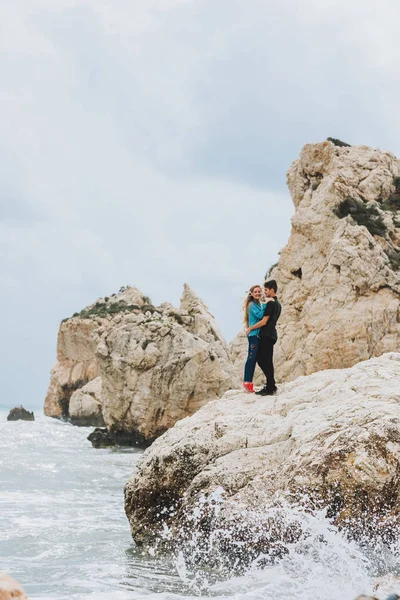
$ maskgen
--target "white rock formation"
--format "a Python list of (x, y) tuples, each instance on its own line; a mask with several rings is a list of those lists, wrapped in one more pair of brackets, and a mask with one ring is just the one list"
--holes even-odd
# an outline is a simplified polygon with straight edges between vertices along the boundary
[[(352, 525), (353, 531), (384, 532), (390, 519), (400, 515), (400, 354), (390, 353), (342, 370), (325, 370), (284, 385), (281, 393), (272, 397), (261, 397), (230, 390), (221, 399), (208, 404), (191, 417), (180, 421), (152, 445), (143, 455), (125, 489), (125, 507), (134, 540), (140, 544), (151, 545), (167, 538), (166, 531), (175, 539), (184, 530), (192, 535), (195, 528), (217, 544), (218, 532), (222, 531), (221, 547), (232, 552), (231, 540), (256, 544), (258, 553), (264, 551), (278, 534), (269, 510), (271, 505), (285, 501), (328, 508), (337, 525)], [(221, 501), (214, 533), (210, 532), (212, 517), (202, 507), (215, 504), (217, 496)], [(298, 525), (288, 524), (284, 527), (287, 540), (297, 535)], [(250, 511), (255, 517), (253, 532), (248, 517)]]
[[(307, 144), (288, 172), (288, 184), (296, 211), (293, 218), (290, 238), (270, 276), (278, 281), (282, 312), (278, 327), (279, 339), (276, 350), (276, 367), (278, 381), (286, 381), (324, 369), (349, 367), (360, 361), (392, 351), (397, 351), (400, 346), (400, 161), (391, 154), (366, 147), (338, 147), (329, 142), (318, 144)], [(242, 368), (244, 349), (237, 363), (238, 374)]]
[[(52, 370), (50, 382), (45, 401), (44, 411), (47, 416), (59, 418), (70, 418), (70, 400), (73, 393), (84, 386), (90, 381), (98, 377), (101, 372), (95, 355), (96, 344), (92, 334), (99, 326), (108, 327), (112, 321), (112, 317), (125, 307), (132, 311), (141, 308), (148, 299), (135, 288), (129, 287), (122, 292), (105, 299), (99, 299), (72, 318), (66, 319), (61, 323), (58, 335), (57, 350), (57, 362)], [(97, 425), (99, 421), (98, 414), (98, 405), (91, 403), (94, 409), (93, 422), (88, 421), (89, 412), (85, 411), (85, 424)], [(99, 395), (96, 399), (100, 401)]]
[(223, 395), (225, 391), (239, 384), (226, 344), (214, 318), (204, 302), (185, 284), (179, 310), (167, 302), (155, 308), (136, 288), (129, 288), (114, 297), (99, 300), (78, 315), (61, 323), (58, 341), (58, 361), (52, 372), (50, 385), (45, 404), (45, 415), (70, 419), (73, 424), (100, 426), (105, 425), (116, 440), (124, 444), (149, 444), (179, 419), (192, 414), (207, 402)]
[(178, 420), (195, 412), (206, 403), (223, 395), (225, 391), (239, 384), (230, 360), (226, 344), (212, 316), (202, 301), (185, 285), (179, 310), (166, 304), (145, 312), (115, 317), (112, 327), (97, 329), (97, 356), (100, 366), (102, 382), (103, 416), (108, 429), (124, 443), (149, 444)]
[(44, 405), (44, 411), (47, 416), (59, 418), (69, 418), (69, 403), (72, 393), (99, 375), (99, 369), (95, 354), (95, 344), (92, 338), (92, 333), (98, 326), (97, 320), (89, 319), (73, 318), (61, 323), (58, 335), (57, 348), (57, 362), (52, 370), (50, 382)]
[(81, 388), (75, 391), (70, 398), (69, 407), (69, 416), (72, 423), (82, 426), (92, 426), (101, 427), (105, 425), (102, 413), (102, 384), (101, 377), (98, 376)]
[(28, 600), (27, 596), (25, 595), (24, 591), (18, 582), (4, 572), (0, 570), (0, 600)]

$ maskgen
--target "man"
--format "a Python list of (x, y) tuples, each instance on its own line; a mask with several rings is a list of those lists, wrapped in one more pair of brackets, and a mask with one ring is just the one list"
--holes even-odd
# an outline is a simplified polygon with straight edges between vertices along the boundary
[(259, 345), (257, 355), (257, 362), (266, 377), (266, 385), (259, 391), (255, 394), (262, 395), (273, 395), (277, 390), (274, 377), (273, 349), (278, 337), (277, 334), (276, 325), (281, 313), (281, 305), (277, 296), (277, 284), (275, 280), (271, 280), (264, 283), (264, 290), (267, 302), (263, 318), (257, 323), (246, 330), (247, 336), (254, 329), (260, 328), (259, 336)]

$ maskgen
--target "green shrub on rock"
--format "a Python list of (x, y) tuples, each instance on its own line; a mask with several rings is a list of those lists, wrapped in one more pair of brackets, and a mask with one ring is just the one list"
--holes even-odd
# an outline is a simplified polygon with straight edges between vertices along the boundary
[(394, 177), (393, 182), (395, 189), (394, 193), (389, 196), (387, 200), (382, 203), (382, 209), (389, 211), (396, 211), (400, 210), (400, 177)]
[(335, 145), (341, 147), (351, 147), (351, 145), (338, 139), (330, 137), (329, 138), (328, 136), (327, 141), (329, 141)]
[[(120, 302), (116, 302), (109, 304), (104, 303), (106, 302), (98, 302), (94, 304), (91, 308), (84, 309), (78, 313), (74, 313), (73, 317), (78, 317), (82, 319), (86, 319), (96, 317), (105, 318), (109, 315), (114, 315), (121, 312), (126, 312), (137, 311), (141, 308), (136, 304), (127, 304), (121, 300)], [(63, 320), (65, 321), (69, 319), (68, 318)]]
[(365, 226), (372, 235), (378, 235), (384, 237), (387, 231), (387, 229), (380, 212), (378, 210), (375, 206), (367, 206), (361, 199), (348, 197), (338, 205), (334, 211), (339, 218), (344, 218), (349, 215), (350, 215), (357, 224), (361, 226)]
[[(72, 317), (77, 317), (84, 319), (97, 317), (101, 318), (105, 318), (109, 315), (114, 315), (121, 312), (141, 311), (145, 312), (149, 311), (153, 314), (157, 309), (153, 306), (149, 297), (144, 295), (142, 297), (144, 303), (142, 307), (136, 304), (129, 304), (123, 299), (109, 302), (118, 295), (114, 293), (110, 296), (106, 296), (105, 298), (98, 301), (92, 306), (84, 309), (79, 312), (75, 312)], [(126, 286), (121, 286), (119, 293), (123, 293), (133, 286), (128, 285)], [(68, 317), (61, 322), (68, 321), (71, 317)]]

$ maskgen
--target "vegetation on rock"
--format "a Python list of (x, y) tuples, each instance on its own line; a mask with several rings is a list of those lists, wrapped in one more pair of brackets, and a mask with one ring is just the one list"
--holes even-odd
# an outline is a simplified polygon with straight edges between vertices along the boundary
[(334, 211), (339, 218), (344, 218), (350, 215), (357, 224), (361, 226), (365, 226), (372, 235), (379, 235), (384, 237), (387, 231), (387, 229), (380, 212), (375, 206), (364, 203), (361, 199), (348, 197), (339, 204)]
[[(390, 236), (381, 212), (378, 207), (371, 203), (366, 203), (362, 200), (358, 198), (349, 198), (342, 201), (334, 211), (339, 218), (343, 218), (350, 215), (357, 224), (365, 226), (372, 235), (378, 235), (387, 239), (389, 242), (390, 246), (385, 252), (389, 260), (392, 269), (396, 271), (400, 269), (400, 248), (392, 244), (389, 240)], [(400, 178), (394, 178), (395, 191), (386, 201), (381, 203), (382, 209), (393, 211), (400, 210)], [(397, 220), (393, 222), (397, 226)]]
[(114, 315), (120, 312), (123, 312), (135, 310), (140, 310), (140, 307), (136, 304), (127, 304), (123, 301), (118, 301), (111, 304), (100, 302), (96, 302), (93, 306), (88, 309), (84, 309), (76, 315), (80, 318), (86, 318), (99, 317), (103, 318), (109, 315)]
[(335, 145), (341, 147), (351, 147), (351, 145), (338, 139), (330, 137), (329, 138), (328, 136), (327, 141), (329, 141)]
[[(153, 305), (150, 298), (144, 295), (142, 297), (143, 303), (142, 307), (135, 303), (128, 303), (124, 297), (119, 300), (115, 298), (118, 295), (114, 293), (99, 300), (94, 304), (81, 310), (80, 312), (76, 312), (70, 317), (65, 318), (61, 321), (64, 323), (72, 318), (88, 319), (97, 317), (104, 318), (123, 312), (140, 311), (145, 312), (149, 311), (153, 313), (157, 310)], [(126, 292), (133, 286), (120, 286), (119, 294)]]
[(400, 211), (400, 177), (394, 177), (393, 182), (395, 189), (394, 193), (389, 196), (388, 199), (382, 202), (382, 209), (389, 211)]

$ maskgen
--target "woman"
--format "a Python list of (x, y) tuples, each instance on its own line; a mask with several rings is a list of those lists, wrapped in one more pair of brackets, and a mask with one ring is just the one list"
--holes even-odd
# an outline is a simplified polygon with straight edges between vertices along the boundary
[[(262, 293), (261, 285), (255, 285), (250, 288), (243, 307), (244, 311), (244, 322), (247, 328), (259, 322), (264, 317), (264, 310), (266, 305), (261, 303)], [(258, 334), (260, 329), (253, 329), (248, 336), (248, 356), (245, 364), (243, 387), (247, 393), (254, 393), (254, 388), (253, 379), (256, 363), (259, 341)]]

